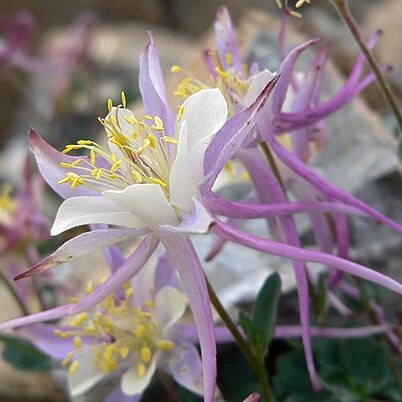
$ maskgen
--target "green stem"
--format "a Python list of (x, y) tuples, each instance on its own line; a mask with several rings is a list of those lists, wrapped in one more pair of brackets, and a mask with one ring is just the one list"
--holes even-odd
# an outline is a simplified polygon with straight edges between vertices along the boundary
[(364, 42), (356, 23), (350, 11), (346, 0), (329, 0), (335, 8), (342, 20), (349, 30), (366, 59), (366, 60), (375, 76), (382, 93), (393, 113), (398, 123), (400, 136), (402, 133), (402, 115), (394, 96), (390, 86), (386, 80), (377, 62)]
[[(46, 303), (44, 299), (38, 283), (38, 278), (34, 276), (32, 277), (31, 277), (33, 289), (38, 302), (40, 310), (43, 311), (46, 309)], [(32, 253), (37, 253), (36, 249), (34, 248), (28, 248), (28, 246), (27, 246), (24, 251), (24, 257), (29, 267), (33, 267), (38, 260), (39, 259), (38, 255), (37, 258), (33, 258)]]
[(265, 142), (260, 142), (260, 145), (263, 152), (271, 168), (281, 187), (284, 193), (286, 194), (286, 189), (279, 170), (271, 151), (267, 143)]
[(266, 402), (274, 402), (274, 400), (264, 363), (264, 359), (256, 355), (250, 347), (248, 343), (221, 303), (207, 277), (205, 275), (210, 300), (215, 309), (216, 310), (236, 341), (238, 345), (254, 370), (263, 388), (264, 397)]
[(0, 279), (4, 284), (7, 288), (18, 306), (23, 314), (24, 315), (28, 315), (30, 314), (27, 308), (22, 300), (18, 294), (15, 288), (8, 278), (0, 268)]

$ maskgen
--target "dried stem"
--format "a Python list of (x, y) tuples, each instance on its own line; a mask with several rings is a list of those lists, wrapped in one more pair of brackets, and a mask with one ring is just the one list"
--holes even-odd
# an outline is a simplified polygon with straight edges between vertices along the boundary
[(2, 281), (9, 291), (18, 306), (23, 314), (24, 315), (28, 315), (30, 314), (25, 304), (20, 297), (15, 288), (9, 279), (0, 268), (0, 281)]
[(354, 38), (376, 78), (377, 82), (384, 97), (396, 118), (399, 129), (399, 134), (402, 135), (402, 115), (390, 86), (386, 80), (377, 62), (364, 42), (357, 25), (350, 11), (346, 0), (329, 0), (334, 7)]

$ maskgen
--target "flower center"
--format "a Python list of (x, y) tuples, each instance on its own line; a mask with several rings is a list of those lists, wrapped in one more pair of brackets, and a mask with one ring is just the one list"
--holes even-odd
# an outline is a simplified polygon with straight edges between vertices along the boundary
[[(216, 78), (214, 79), (213, 86), (219, 88), (224, 96), (230, 109), (228, 114), (232, 115), (234, 112), (233, 97), (233, 93), (237, 95), (240, 99), (243, 99), (249, 87), (249, 82), (241, 78), (241, 72), (235, 70), (231, 67), (233, 58), (231, 53), (227, 53), (225, 57), (226, 65), (229, 67), (225, 70), (217, 51), (212, 51), (209, 54), (215, 65), (215, 70), (217, 74)], [(190, 74), (190, 73), (179, 66), (176, 65), (171, 68), (172, 73), (181, 73), (185, 76), (178, 86), (174, 94), (185, 100), (191, 95), (208, 86), (203, 83)]]
[(66, 331), (55, 330), (54, 333), (62, 338), (74, 337), (74, 344), (75, 350), (68, 354), (67, 358), (61, 364), (65, 366), (69, 365), (70, 374), (76, 373), (79, 367), (79, 360), (75, 358), (77, 353), (83, 349), (83, 339), (93, 338), (95, 342), (91, 343), (95, 366), (103, 372), (112, 372), (116, 370), (123, 364), (134, 361), (137, 366), (137, 373), (139, 377), (145, 376), (154, 354), (158, 349), (167, 352), (173, 349), (175, 345), (172, 341), (162, 338), (159, 333), (160, 329), (154, 318), (155, 305), (153, 300), (147, 300), (142, 307), (134, 307), (132, 303), (133, 299), (133, 290), (129, 282), (125, 286), (125, 297), (123, 301), (113, 293), (103, 301), (95, 313), (81, 313), (71, 318), (68, 324), (70, 328)]
[(126, 104), (124, 92), (122, 92), (122, 104), (114, 108), (109, 98), (108, 105), (109, 113), (107, 117), (99, 120), (106, 130), (109, 142), (109, 149), (106, 148), (91, 140), (80, 140), (75, 144), (68, 144), (62, 153), (68, 153), (74, 150), (89, 150), (89, 157), (79, 157), (71, 163), (61, 163), (60, 165), (68, 170), (66, 177), (59, 181), (59, 184), (69, 183), (72, 188), (84, 185), (101, 192), (112, 189), (123, 189), (132, 184), (151, 183), (160, 185), (168, 196), (169, 175), (174, 159), (175, 152), (170, 152), (168, 144), (177, 145), (177, 139), (165, 135), (165, 130), (163, 122), (159, 116), (144, 116), (149, 124), (137, 120), (132, 112), (125, 108)]

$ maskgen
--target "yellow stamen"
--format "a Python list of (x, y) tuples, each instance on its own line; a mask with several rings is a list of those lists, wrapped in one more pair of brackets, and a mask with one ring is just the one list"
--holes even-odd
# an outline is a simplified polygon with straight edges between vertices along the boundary
[(175, 139), (170, 137), (164, 136), (160, 138), (162, 139), (161, 140), (165, 141), (164, 142), (176, 145), (178, 144), (178, 141)]
[(227, 65), (231, 65), (233, 60), (232, 54), (229, 51), (227, 54), (226, 52), (225, 60)]
[(125, 92), (123, 91), (121, 91), (121, 97), (123, 109), (124, 107), (125, 109), (127, 104)]
[(126, 289), (125, 292), (125, 297), (128, 298), (132, 297), (134, 292), (132, 288), (128, 288), (130, 289)]
[(88, 281), (88, 283), (86, 285), (86, 293), (89, 294), (93, 292), (94, 288), (93, 283), (92, 281)]
[(181, 105), (178, 113), (177, 120), (180, 121), (185, 111), (185, 107), (182, 105)]
[(154, 149), (156, 148), (157, 144), (157, 137), (151, 134), (148, 137), (148, 138), (150, 142), (151, 147)]
[(174, 73), (178, 73), (182, 71), (182, 68), (180, 66), (176, 65), (175, 65), (171, 67), (171, 72)]
[(88, 313), (84, 312), (82, 313), (81, 313), (72, 318), (72, 319), (69, 325), (72, 327), (78, 327), (83, 325), (88, 319)]
[(57, 337), (58, 335), (61, 339), (65, 339), (72, 335), (71, 332), (67, 331), (62, 331), (58, 329), (54, 329), (53, 332)]
[(161, 185), (163, 187), (167, 187), (167, 184), (158, 178), (153, 177), (149, 179), (152, 181), (150, 182), (154, 182), (153, 183)]
[(141, 360), (145, 363), (147, 363), (151, 360), (152, 356), (152, 352), (150, 348), (147, 346), (145, 346), (141, 348), (140, 355)]
[(111, 99), (109, 98), (107, 101), (107, 108), (109, 112), (109, 114), (112, 110), (113, 104)]
[(74, 339), (74, 346), (76, 350), (80, 350), (82, 347), (82, 338), (79, 336), (75, 336)]
[(130, 352), (130, 350), (128, 346), (122, 346), (120, 350), (120, 355), (122, 359), (126, 359), (128, 356)]
[(164, 351), (171, 351), (175, 346), (174, 342), (173, 342), (169, 340), (160, 340), (158, 343), (158, 348)]
[(68, 365), (71, 361), (74, 356), (74, 354), (75, 353), (71, 352), (69, 353), (68, 353), (66, 358), (61, 362), (61, 366), (64, 367)]
[(137, 373), (139, 377), (143, 377), (146, 373), (146, 368), (144, 364), (140, 363), (139, 363), (137, 367)]
[(72, 362), (69, 368), (69, 370), (68, 370), (70, 375), (73, 375), (77, 373), (79, 366), (79, 362), (77, 359), (76, 361)]
[(163, 122), (159, 116), (155, 116), (154, 119), (156, 126), (161, 127), (163, 127)]
[(143, 338), (147, 331), (147, 329), (144, 324), (141, 324), (135, 329), (134, 333), (137, 338)]

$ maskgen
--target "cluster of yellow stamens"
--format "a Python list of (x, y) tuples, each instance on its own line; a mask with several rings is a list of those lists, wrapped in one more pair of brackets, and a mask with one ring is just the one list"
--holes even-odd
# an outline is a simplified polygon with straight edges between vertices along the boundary
[(159, 184), (167, 193), (169, 174), (172, 162), (168, 148), (168, 144), (177, 145), (177, 139), (166, 136), (163, 122), (159, 116), (144, 116), (149, 124), (137, 120), (132, 113), (126, 109), (126, 99), (123, 91), (121, 95), (122, 104), (114, 108), (111, 99), (107, 100), (109, 113), (107, 117), (99, 120), (106, 130), (109, 142), (109, 149), (106, 148), (91, 140), (80, 140), (75, 144), (68, 144), (62, 153), (85, 150), (89, 151), (89, 157), (78, 157), (72, 162), (59, 164), (64, 168), (69, 169), (66, 175), (58, 184), (68, 183), (73, 188), (84, 185), (101, 192), (110, 189), (123, 189), (131, 184), (148, 183)]
[(17, 201), (11, 196), (12, 186), (8, 183), (6, 183), (1, 186), (0, 191), (0, 223), (7, 225), (11, 223), (13, 214), (17, 207)]
[(124, 287), (125, 299), (121, 300), (113, 293), (101, 303), (97, 312), (91, 314), (87, 312), (79, 314), (71, 318), (68, 324), (70, 328), (65, 331), (55, 330), (54, 333), (64, 339), (72, 336), (75, 350), (70, 353), (62, 363), (63, 367), (69, 365), (69, 373), (74, 374), (78, 371), (80, 362), (75, 358), (77, 353), (83, 349), (83, 337), (94, 337), (94, 342), (91, 346), (96, 367), (103, 372), (112, 372), (120, 368), (120, 363), (128, 359), (136, 365), (138, 377), (143, 377), (146, 373), (154, 354), (158, 350), (169, 352), (176, 346), (171, 340), (161, 338), (160, 329), (154, 318), (155, 305), (153, 300), (147, 300), (142, 307), (133, 306), (133, 290), (129, 281)]
[[(229, 108), (229, 115), (233, 114), (232, 100), (232, 94), (235, 93), (239, 98), (243, 98), (246, 93), (249, 86), (248, 81), (242, 78), (242, 73), (231, 68), (233, 58), (231, 53), (227, 53), (225, 56), (225, 61), (228, 68), (224, 68), (217, 51), (212, 51), (209, 55), (213, 60), (216, 66), (215, 70), (217, 74), (212, 85), (219, 88), (227, 101)], [(179, 66), (176, 65), (171, 68), (172, 73), (181, 73), (185, 76), (179, 84), (173, 95), (181, 96), (182, 100), (186, 100), (189, 96), (208, 86), (197, 79), (188, 72)]]
[(176, 73), (184, 73), (185, 77), (179, 84), (176, 90), (173, 94), (180, 97), (183, 100), (187, 99), (188, 97), (201, 90), (207, 88), (201, 81), (197, 79), (181, 67), (176, 65), (171, 67), (171, 72)]
[[(285, 0), (284, 3), (285, 8), (289, 11), (290, 15), (295, 16), (293, 17), (301, 18), (302, 16), (302, 14), (293, 10), (289, 8), (288, 1), (289, 0)], [(294, 6), (295, 8), (299, 8), (306, 4), (311, 4), (311, 0), (297, 0)], [(282, 0), (276, 0), (277, 5), (280, 9), (281, 8), (283, 7)]]

